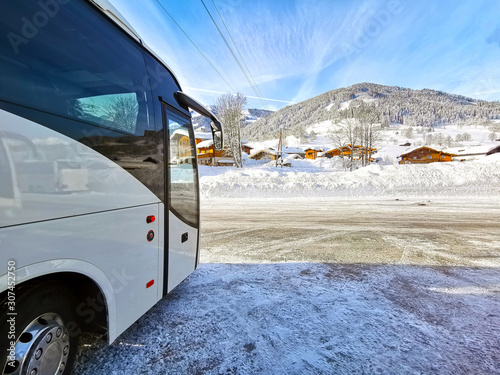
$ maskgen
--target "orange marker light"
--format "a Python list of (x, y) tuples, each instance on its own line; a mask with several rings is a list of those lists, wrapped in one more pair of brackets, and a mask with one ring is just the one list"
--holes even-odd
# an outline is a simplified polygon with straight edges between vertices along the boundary
[(147, 223), (151, 223), (155, 221), (155, 216), (153, 215), (149, 215), (151, 216), (147, 216), (146, 221)]
[(154, 285), (154, 279), (150, 281), (146, 284), (146, 288), (149, 288)]

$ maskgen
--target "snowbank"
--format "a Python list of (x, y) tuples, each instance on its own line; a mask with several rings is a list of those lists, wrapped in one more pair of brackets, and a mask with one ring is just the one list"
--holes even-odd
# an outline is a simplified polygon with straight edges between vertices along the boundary
[(495, 154), (480, 160), (469, 162), (461, 162), (436, 163), (421, 165), (373, 165), (350, 172), (343, 170), (340, 159), (293, 160), (291, 168), (276, 168), (274, 162), (260, 163), (255, 162), (242, 169), (227, 167), (218, 168), (201, 166), (200, 171), (201, 194), (203, 198), (284, 197), (318, 197), (325, 196), (356, 197), (368, 195), (386, 196), (403, 195), (421, 196), (438, 195), (453, 196), (500, 195), (500, 154)]

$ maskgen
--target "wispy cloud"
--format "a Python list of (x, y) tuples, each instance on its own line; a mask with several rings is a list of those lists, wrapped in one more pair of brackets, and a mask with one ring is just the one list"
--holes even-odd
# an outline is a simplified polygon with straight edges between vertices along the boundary
[[(476, 86), (482, 81), (471, 72), (479, 69), (485, 77), (500, 77), (500, 48), (496, 48), (499, 26), (496, 18), (500, 11), (500, 4), (485, 0), (444, 1), (423, 0), (419, 1), (391, 0), (315, 1), (313, 6), (310, 0), (280, 1), (257, 0), (249, 1), (227, 0), (214, 0), (262, 94), (269, 101), (288, 103), (300, 101), (335, 88), (365, 81), (416, 88), (428, 87), (453, 92), (462, 90), (495, 97), (498, 88), (489, 82), (486, 88)], [(184, 87), (197, 92), (205, 100), (213, 100), (213, 94), (230, 91), (228, 86), (182, 34), (154, 0), (140, 2), (120, 2), (116, 0), (116, 4), (153, 49), (174, 69)], [(174, 1), (160, 0), (181, 26), (235, 90), (253, 99), (256, 95), (230, 54), (199, 0)], [(470, 82), (456, 83), (465, 77), (470, 77)]]
[[(187, 87), (184, 89), (188, 90), (201, 92), (210, 93), (221, 95), (222, 94), (226, 94), (227, 92), (218, 91), (196, 88)], [(289, 101), (277, 99), (267, 98), (263, 98), (264, 100), (291, 104), (295, 104), (296, 102)], [(248, 98), (256, 99), (260, 99), (260, 97), (253, 96), (249, 95), (244, 95)]]

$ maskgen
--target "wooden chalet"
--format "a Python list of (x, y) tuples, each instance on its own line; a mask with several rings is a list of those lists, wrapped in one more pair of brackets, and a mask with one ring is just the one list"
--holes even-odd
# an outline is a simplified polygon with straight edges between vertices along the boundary
[(251, 154), (253, 149), (255, 148), (246, 144), (243, 145), (242, 146), (242, 151), (248, 154), (249, 155)]
[[(363, 155), (368, 155), (368, 154), (372, 155), (377, 152), (377, 148), (372, 148), (368, 149), (367, 147), (356, 145), (352, 148), (350, 144), (340, 148), (336, 148), (331, 150), (326, 151), (323, 155), (324, 157), (345, 156), (349, 157), (353, 153), (353, 160), (360, 160)], [(370, 157), (370, 161), (374, 161), (374, 159)]]
[(442, 162), (450, 162), (455, 155), (451, 153), (445, 152), (441, 150), (437, 150), (433, 148), (424, 146), (414, 149), (400, 155), (400, 159), (399, 164), (423, 163)]
[(197, 144), (197, 150), (198, 164), (204, 165), (221, 166), (230, 166), (234, 165), (234, 160), (233, 162), (232, 157), (227, 148), (219, 151), (214, 149), (213, 141), (212, 139), (203, 141)]
[(269, 149), (262, 149), (260, 150), (254, 150), (250, 153), (248, 157), (249, 159), (258, 160), (264, 159), (271, 160), (276, 160), (277, 156), (277, 152), (273, 150)]
[(212, 140), (212, 134), (207, 132), (195, 132), (195, 138), (196, 144), (198, 144), (204, 141), (211, 140)]
[(198, 164), (207, 165), (212, 165), (214, 161), (214, 151), (213, 141), (211, 140), (205, 140), (207, 141), (197, 142), (197, 148)]
[(190, 163), (192, 158), (191, 147), (189, 135), (186, 130), (182, 129), (175, 130), (170, 136), (171, 155), (175, 155), (175, 159), (171, 161), (176, 164)]
[(242, 152), (244, 152), (249, 155), (253, 152), (251, 151), (254, 150), (254, 147), (250, 145), (249, 144), (247, 140), (243, 139), (241, 139), (241, 144)]
[(496, 153), (500, 153), (500, 146), (497, 146), (492, 148), (487, 152), (486, 152), (485, 156), (491, 155)]
[(306, 159), (310, 159), (313, 160), (317, 158), (319, 153), (320, 153), (324, 152), (322, 148), (314, 147), (309, 147), (304, 150)]

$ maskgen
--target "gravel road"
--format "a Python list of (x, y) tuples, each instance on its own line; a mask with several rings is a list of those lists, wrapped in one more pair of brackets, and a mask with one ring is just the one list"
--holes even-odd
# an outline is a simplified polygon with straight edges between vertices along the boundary
[(442, 198), (366, 199), (277, 199), (249, 200), (233, 199), (206, 201), (202, 206), (202, 263), (243, 263), (304, 262), (425, 265), (430, 266), (465, 266), (500, 267), (500, 201), (483, 199), (447, 199)]

